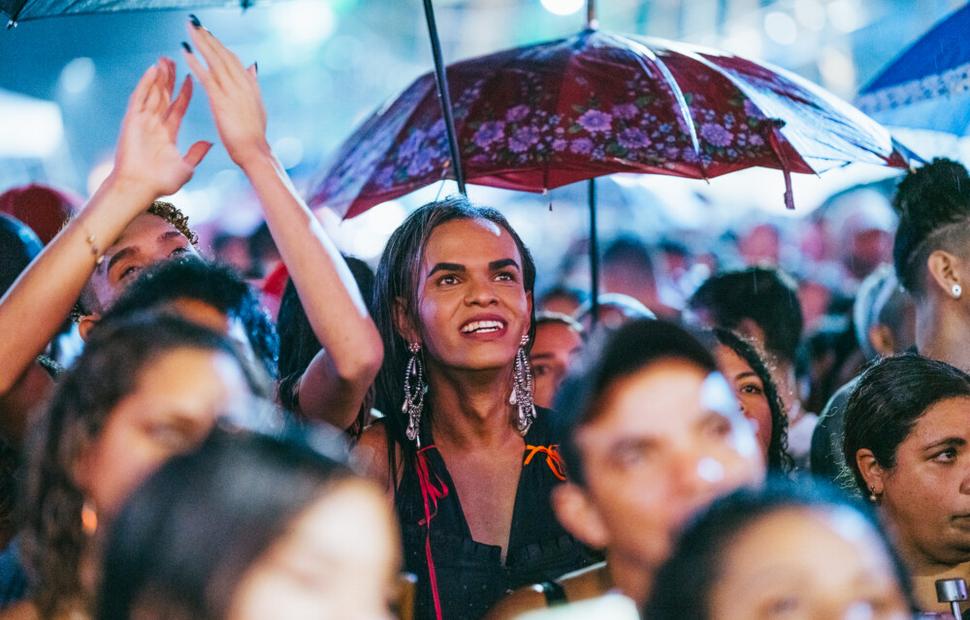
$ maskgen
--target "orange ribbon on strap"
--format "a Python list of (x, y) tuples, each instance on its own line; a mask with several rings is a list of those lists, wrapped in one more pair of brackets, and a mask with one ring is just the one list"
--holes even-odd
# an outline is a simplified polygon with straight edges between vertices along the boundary
[(559, 446), (555, 444), (547, 446), (526, 444), (526, 449), (528, 452), (524, 460), (524, 465), (529, 465), (536, 454), (541, 453), (546, 455), (545, 462), (558, 480), (567, 481), (566, 474), (565, 465), (558, 450)]

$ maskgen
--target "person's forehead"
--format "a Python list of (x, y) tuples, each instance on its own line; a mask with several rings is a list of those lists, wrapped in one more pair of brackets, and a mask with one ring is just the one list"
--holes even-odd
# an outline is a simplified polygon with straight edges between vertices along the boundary
[(953, 397), (938, 401), (932, 405), (918, 418), (912, 430), (907, 438), (917, 443), (921, 443), (938, 439), (940, 435), (947, 435), (958, 437), (970, 438), (970, 397)]
[(616, 381), (603, 395), (599, 402), (597, 414), (590, 423), (585, 426), (592, 434), (604, 437), (620, 437), (631, 432), (660, 437), (688, 427), (706, 411), (702, 396), (707, 375), (703, 370), (684, 362), (663, 360), (656, 362), (629, 376)]
[(512, 258), (520, 262), (519, 252), (514, 240), (504, 228), (488, 220), (474, 219), (452, 220), (435, 228), (430, 235), (424, 249), (423, 264), (428, 267), (440, 262), (451, 262), (461, 264), (471, 264), (478, 261), (490, 261), (502, 258)]
[(719, 344), (716, 349), (716, 354), (718, 363), (722, 370), (726, 375), (730, 376), (744, 372), (754, 372), (749, 364), (735, 351), (727, 345)]
[[(854, 574), (888, 572), (888, 557), (881, 553), (881, 544), (871, 527), (855, 512), (846, 508), (792, 506), (775, 511), (755, 521), (738, 538), (729, 553), (735, 562), (740, 558), (768, 570), (785, 564), (794, 567), (810, 569), (812, 561), (829, 563), (833, 558), (839, 558), (840, 567), (830, 566), (834, 570), (842, 570), (841, 578), (851, 578)], [(809, 564), (804, 567), (798, 562), (792, 562), (791, 558), (801, 558)], [(751, 549), (760, 549), (761, 559), (751, 553)]]
[(126, 226), (116, 242), (109, 247), (108, 253), (110, 253), (115, 249), (123, 247), (144, 240), (150, 239), (154, 240), (160, 235), (170, 232), (180, 232), (171, 223), (155, 215), (147, 213), (144, 213), (139, 215)]

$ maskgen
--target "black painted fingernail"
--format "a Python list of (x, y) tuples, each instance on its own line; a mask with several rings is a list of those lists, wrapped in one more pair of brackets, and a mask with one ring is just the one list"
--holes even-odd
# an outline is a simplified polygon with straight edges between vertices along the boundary
[(197, 16), (193, 14), (189, 14), (189, 19), (194, 28), (198, 29), (202, 26), (200, 21)]
[(188, 43), (183, 41), (182, 43), (181, 41), (181, 45), (186, 52), (190, 54), (194, 53), (191, 47)]
[(256, 73), (258, 73), (258, 62), (256, 62), (254, 61), (253, 65), (255, 74)]

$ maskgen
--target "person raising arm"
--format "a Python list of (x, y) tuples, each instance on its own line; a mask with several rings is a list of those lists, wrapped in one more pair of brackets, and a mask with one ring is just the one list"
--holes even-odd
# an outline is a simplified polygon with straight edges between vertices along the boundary
[(141, 236), (153, 227), (166, 226), (167, 230), (152, 231), (152, 244), (139, 248), (139, 253), (152, 255), (182, 251), (194, 251), (188, 239), (178, 235), (179, 231), (146, 210), (157, 197), (175, 193), (187, 182), (212, 145), (203, 141), (195, 142), (183, 156), (176, 147), (176, 137), (192, 94), (192, 80), (186, 78), (175, 101), (171, 100), (175, 78), (174, 62), (163, 58), (145, 72), (131, 95), (121, 128), (113, 170), (81, 211), (47, 246), (0, 300), (0, 360), (0, 396), (14, 390), (27, 370), (57, 332), (87, 286), (94, 297), (106, 300), (119, 292), (123, 278), (117, 271), (118, 239), (129, 236)]
[(237, 57), (191, 15), (188, 30), (193, 45), (183, 44), (183, 54), (193, 73), (206, 90), (219, 135), (230, 157), (243, 171), (251, 183), (261, 203), (268, 226), (296, 289), (314, 332), (323, 347), (295, 386), (300, 412), (307, 417), (323, 420), (341, 428), (347, 428), (354, 422), (364, 397), (383, 361), (382, 341), (348, 267), (317, 219), (298, 195), (266, 139), (267, 118), (256, 76), (256, 65), (246, 69)]

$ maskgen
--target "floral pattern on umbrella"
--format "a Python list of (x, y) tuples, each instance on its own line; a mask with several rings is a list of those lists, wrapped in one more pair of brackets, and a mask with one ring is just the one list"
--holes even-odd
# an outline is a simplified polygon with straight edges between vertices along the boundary
[[(859, 112), (797, 76), (741, 58), (691, 46), (589, 30), (570, 38), (511, 50), (457, 63), (447, 69), (464, 172), (468, 182), (527, 191), (540, 191), (612, 172), (642, 172), (705, 179), (755, 165), (806, 173), (858, 160), (904, 166), (905, 157), (896, 151), (887, 132)], [(310, 201), (314, 206), (327, 205), (350, 218), (372, 206), (450, 176), (448, 143), (431, 74), (419, 78), (400, 97), (370, 118), (346, 143)]]

